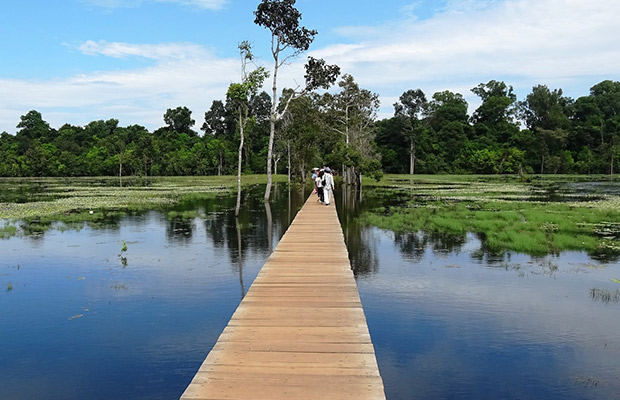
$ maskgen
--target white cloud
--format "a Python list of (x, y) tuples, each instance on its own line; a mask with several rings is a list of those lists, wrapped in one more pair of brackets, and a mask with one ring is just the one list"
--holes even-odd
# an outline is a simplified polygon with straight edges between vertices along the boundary
[(206, 58), (208, 55), (203, 47), (189, 43), (176, 43), (158, 44), (154, 45), (150, 44), (131, 44), (118, 42), (96, 41), (89, 40), (78, 46), (78, 50), (87, 55), (100, 55), (117, 58), (123, 58), (131, 56), (141, 57), (156, 60), (181, 60)]
[(87, 3), (98, 7), (109, 8), (128, 8), (137, 7), (145, 3), (152, 3), (156, 2), (161, 3), (175, 3), (184, 6), (189, 6), (207, 9), (217, 10), (223, 8), (226, 4), (228, 0), (82, 0)]
[(227, 2), (227, 0), (156, 0), (160, 2), (173, 3), (177, 3), (182, 5), (191, 6), (195, 6), (200, 8), (209, 9), (221, 9)]
[(11, 96), (0, 96), (0, 131), (14, 132), (20, 116), (32, 109), (36, 109), (43, 114), (43, 118), (56, 128), (65, 123), (80, 125), (99, 119), (118, 118), (122, 125), (141, 124), (152, 130), (163, 125), (163, 115), (168, 108), (186, 106), (194, 112), (193, 116), (197, 123), (196, 130), (202, 123), (202, 117), (215, 99), (223, 99), (229, 83), (238, 78), (239, 62), (235, 59), (218, 59), (199, 46), (183, 44), (139, 45), (122, 43), (88, 42), (79, 47), (87, 54), (98, 54), (115, 57), (139, 56), (155, 60), (155, 65), (145, 68), (132, 70), (106, 71), (83, 74), (60, 80), (39, 81), (0, 79), (0, 88)]
[[(460, 87), (472, 87), (492, 79), (504, 80), (522, 93), (529, 93), (533, 85), (541, 83), (553, 86), (567, 85), (580, 91), (572, 95), (587, 95), (589, 87), (599, 82), (601, 78), (616, 79), (620, 74), (620, 52), (616, 43), (620, 33), (617, 17), (620, 13), (620, 2), (613, 0), (602, 0), (595, 2), (584, 0), (535, 0), (478, 1), (449, 1), (442, 13), (421, 21), (411, 18), (373, 27), (343, 27), (336, 32), (355, 41), (353, 45), (336, 44), (314, 52), (315, 56), (324, 57), (330, 62), (339, 64), (345, 72), (351, 73), (362, 86), (378, 92), (383, 96), (397, 96), (405, 90), (419, 87), (426, 91), (429, 98), (435, 91)], [(468, 89), (462, 94), (474, 101)]]

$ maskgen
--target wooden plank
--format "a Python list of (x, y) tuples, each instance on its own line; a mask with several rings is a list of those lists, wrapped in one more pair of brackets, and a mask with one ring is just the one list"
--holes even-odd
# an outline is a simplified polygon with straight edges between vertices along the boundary
[(181, 398), (187, 399), (385, 399), (383, 384), (377, 365), (374, 350), (335, 208), (319, 205), (311, 195), (261, 270), (241, 303)]
[(254, 351), (282, 352), (329, 353), (359, 353), (374, 354), (374, 348), (372, 343), (301, 343), (296, 341), (290, 342), (285, 341), (269, 343), (261, 343), (250, 341), (244, 342), (219, 342), (214, 346), (213, 350), (222, 349), (229, 351), (245, 351), (249, 352)]

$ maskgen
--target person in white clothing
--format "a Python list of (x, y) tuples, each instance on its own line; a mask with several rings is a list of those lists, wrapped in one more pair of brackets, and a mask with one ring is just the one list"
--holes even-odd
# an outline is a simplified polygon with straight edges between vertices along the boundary
[(333, 189), (334, 191), (334, 182), (330, 167), (326, 167), (324, 173), (324, 183), (323, 187), (324, 201), (325, 205), (329, 206), (332, 195)]

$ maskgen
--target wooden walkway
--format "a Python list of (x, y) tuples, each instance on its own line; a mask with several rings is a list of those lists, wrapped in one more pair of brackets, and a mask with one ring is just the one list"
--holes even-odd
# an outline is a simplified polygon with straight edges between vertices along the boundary
[(311, 195), (263, 267), (225, 329), (183, 395), (180, 399), (285, 399), (290, 400), (313, 399), (327, 400), (344, 399), (385, 399), (382, 379), (379, 373), (373, 348), (334, 204), (325, 206), (318, 203), (315, 196)]

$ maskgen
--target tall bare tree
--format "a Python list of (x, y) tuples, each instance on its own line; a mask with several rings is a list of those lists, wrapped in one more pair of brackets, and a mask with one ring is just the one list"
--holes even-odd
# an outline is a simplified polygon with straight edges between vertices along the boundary
[(271, 32), (271, 51), (274, 61), (272, 91), (272, 104), (270, 112), (270, 133), (267, 160), (267, 184), (264, 199), (269, 201), (272, 183), (273, 148), (275, 133), (275, 124), (286, 111), (291, 100), (295, 97), (319, 88), (327, 88), (333, 84), (340, 71), (338, 67), (326, 65), (323, 60), (310, 58), (306, 66), (306, 86), (302, 91), (296, 88), (291, 96), (287, 99), (285, 109), (280, 115), (277, 111), (278, 102), (277, 81), (279, 68), (292, 58), (307, 50), (317, 34), (317, 30), (310, 30), (300, 25), (301, 14), (295, 7), (295, 0), (262, 0), (254, 13), (256, 24), (266, 28)]
[(247, 70), (247, 63), (253, 61), (253, 56), (250, 43), (246, 41), (242, 41), (238, 47), (240, 52), (241, 62), (241, 83), (231, 83), (227, 92), (227, 98), (236, 109), (238, 126), (240, 138), (238, 153), (238, 162), (237, 181), (238, 187), (235, 216), (239, 214), (241, 199), (241, 183), (242, 157), (244, 142), (244, 132), (247, 124), (250, 118), (249, 113), (249, 105), (251, 98), (257, 94), (268, 74), (263, 67), (259, 67), (248, 73)]

